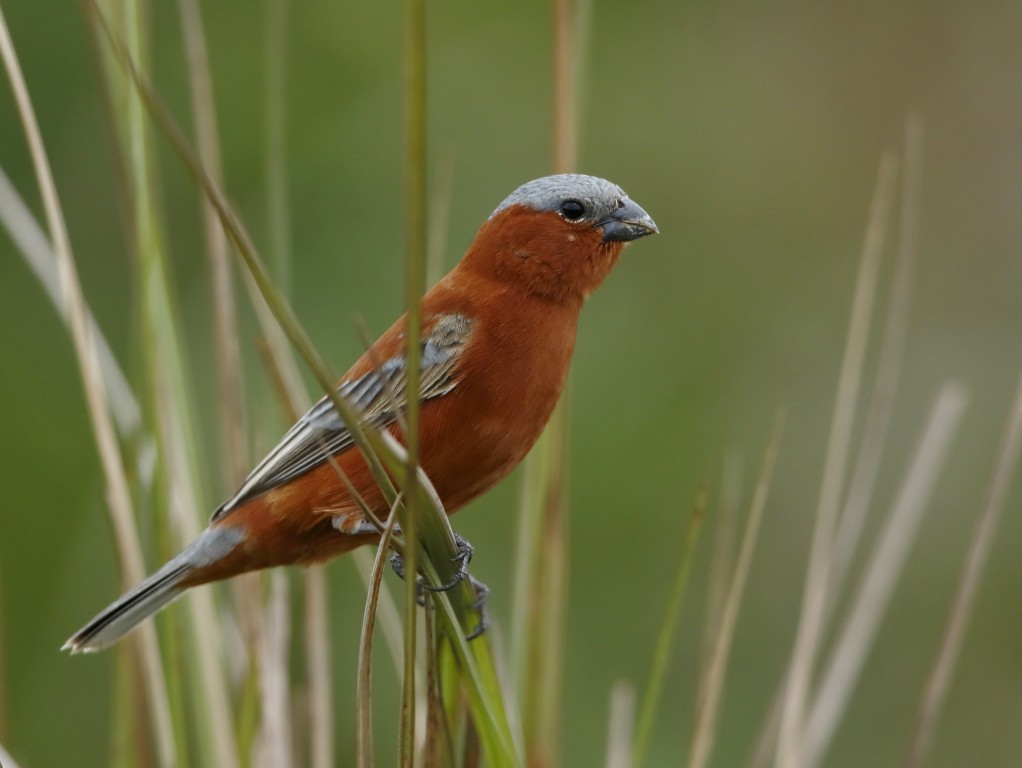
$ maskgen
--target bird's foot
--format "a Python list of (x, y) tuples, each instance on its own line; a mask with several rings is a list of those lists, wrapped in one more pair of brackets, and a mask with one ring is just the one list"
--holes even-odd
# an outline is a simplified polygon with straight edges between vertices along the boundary
[[(448, 583), (437, 585), (431, 585), (422, 580), (421, 576), (417, 579), (417, 583), (424, 591), (437, 592), (449, 591), (454, 588), (468, 576), (468, 566), (471, 560), (474, 550), (471, 544), (459, 534), (454, 532), (457, 552), (450, 560), (458, 564), (458, 568)], [(405, 579), (406, 571), (404, 557), (395, 551), (391, 556), (390, 560), (392, 568), (401, 579)]]
[[(466, 636), (467, 640), (475, 639), (485, 632), (488, 625), (485, 604), (490, 591), (488, 587), (469, 573), (468, 569), (474, 550), (471, 544), (456, 531), (454, 535), (458, 552), (450, 559), (457, 564), (458, 568), (448, 582), (440, 585), (427, 584), (420, 575), (416, 580), (416, 603), (421, 606), (425, 606), (425, 596), (427, 592), (442, 592), (452, 590), (467, 578), (476, 593), (476, 599), (470, 607), (480, 612), (480, 623)], [(405, 579), (406, 573), (404, 557), (396, 552), (391, 555), (390, 563), (394, 571), (401, 579)]]

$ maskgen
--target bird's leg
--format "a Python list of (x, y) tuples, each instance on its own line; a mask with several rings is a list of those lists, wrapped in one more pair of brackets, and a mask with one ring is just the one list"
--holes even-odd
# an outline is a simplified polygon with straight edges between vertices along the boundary
[[(392, 552), (390, 559), (391, 565), (395, 573), (404, 581), (406, 573), (404, 557), (397, 552)], [(416, 578), (416, 591), (415, 602), (421, 607), (425, 607), (425, 586), (421, 577)]]

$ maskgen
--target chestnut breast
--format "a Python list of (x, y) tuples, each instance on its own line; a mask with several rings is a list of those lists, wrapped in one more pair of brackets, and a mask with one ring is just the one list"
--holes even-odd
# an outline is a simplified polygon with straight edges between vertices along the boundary
[[(457, 385), (448, 395), (423, 403), (421, 461), (449, 512), (455, 511), (496, 484), (520, 462), (539, 437), (562, 392), (572, 354), (581, 302), (554, 301), (524, 294), (508, 286), (496, 285), (483, 292), (469, 292), (462, 310), (473, 319), (472, 332), (456, 372)], [(486, 296), (485, 306), (478, 306), (473, 296)]]

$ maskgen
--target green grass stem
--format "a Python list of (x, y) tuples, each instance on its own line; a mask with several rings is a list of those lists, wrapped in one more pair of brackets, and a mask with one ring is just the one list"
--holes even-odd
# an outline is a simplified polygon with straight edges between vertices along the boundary
[(407, 462), (403, 472), (404, 503), (399, 511), (403, 535), (408, 545), (404, 556), (408, 576), (405, 586), (404, 613), (404, 662), (399, 747), (399, 764), (405, 768), (413, 768), (415, 760), (417, 621), (418, 616), (416, 576), (419, 570), (418, 524), (419, 496), (417, 491), (418, 477), (419, 400), (421, 340), (420, 298), (424, 292), (424, 275), (426, 251), (426, 20), (424, 0), (405, 0), (405, 166), (405, 205), (404, 216), (405, 238), (405, 339), (406, 407), (404, 415)]

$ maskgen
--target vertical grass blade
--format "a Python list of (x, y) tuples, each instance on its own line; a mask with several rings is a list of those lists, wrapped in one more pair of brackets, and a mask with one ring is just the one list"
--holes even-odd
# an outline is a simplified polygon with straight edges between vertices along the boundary
[[(144, 577), (143, 562), (127, 479), (118, 446), (97, 349), (88, 316), (60, 203), (37, 121), (3, 13), (0, 8), (0, 57), (10, 80), (19, 115), (23, 125), (57, 261), (60, 290), (65, 305), (88, 408), (89, 415), (106, 483), (106, 495), (125, 581), (133, 582)], [(137, 637), (142, 659), (157, 759), (161, 766), (172, 766), (176, 762), (168, 697), (154, 628), (149, 624)]]
[(417, 490), (418, 476), (419, 399), (421, 340), (420, 300), (424, 290), (424, 275), (426, 255), (426, 21), (424, 0), (405, 0), (405, 268), (406, 410), (404, 414), (407, 457), (402, 486), (404, 498), (401, 526), (407, 545), (405, 552), (408, 577), (405, 586), (404, 618), (405, 640), (399, 754), (399, 764), (404, 768), (413, 768), (415, 757), (417, 605), (415, 575), (419, 573), (418, 530), (419, 495)]
[(951, 382), (942, 388), (913, 460), (890, 512), (888, 521), (877, 542), (846, 620), (837, 638), (835, 647), (827, 663), (807, 721), (802, 752), (805, 765), (814, 768), (820, 763), (846, 707), (920, 524), (937, 481), (967, 402), (967, 396), (961, 385)]
[(946, 697), (968, 625), (977, 592), (999, 522), (1002, 516), (1011, 481), (1022, 450), (1022, 375), (1020, 375), (984, 502), (979, 513), (967, 555), (934, 662), (926, 683), (910, 740), (904, 768), (918, 768), (922, 763), (933, 740), (940, 712)]
[(855, 410), (860, 386), (878, 276), (879, 265), (890, 212), (896, 173), (896, 161), (888, 154), (882, 161), (869, 218), (855, 291), (829, 436), (798, 626), (782, 710), (776, 756), (777, 764), (786, 768), (800, 768), (804, 765), (801, 754), (807, 703), (813, 670), (824, 628), (822, 621), (829, 591), (829, 579), (840, 498), (844, 485)]

